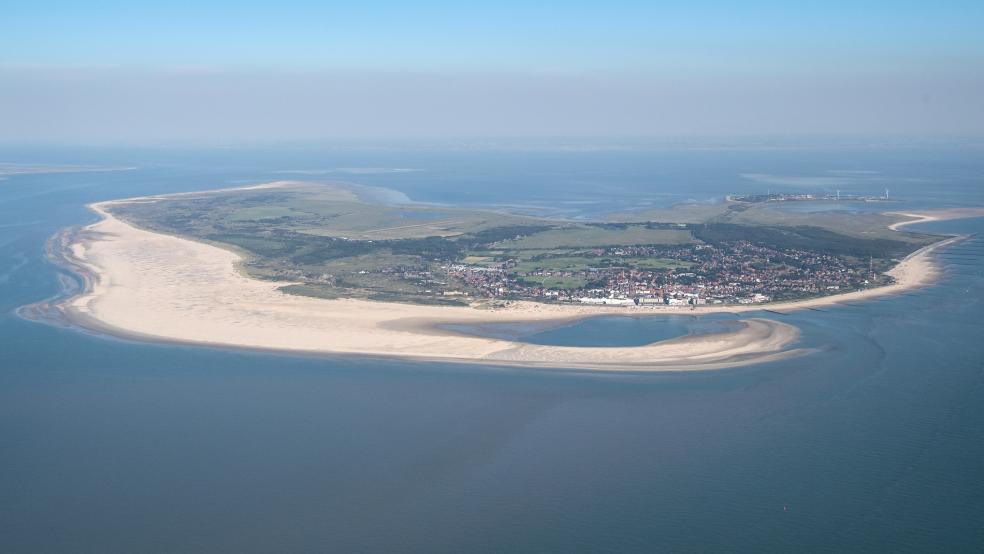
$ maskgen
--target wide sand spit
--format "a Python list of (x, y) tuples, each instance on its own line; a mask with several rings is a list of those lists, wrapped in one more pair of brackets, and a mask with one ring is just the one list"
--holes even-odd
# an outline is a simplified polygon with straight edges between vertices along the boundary
[[(160, 201), (167, 197), (147, 197), (98, 203), (89, 206), (103, 217), (100, 221), (62, 236), (56, 248), (63, 262), (85, 278), (85, 285), (79, 293), (54, 305), (67, 320), (83, 327), (127, 338), (299, 353), (365, 356), (500, 365), (622, 371), (679, 371), (715, 369), (770, 361), (806, 353), (806, 349), (794, 347), (800, 333), (796, 327), (776, 320), (752, 317), (739, 320), (733, 329), (718, 333), (686, 336), (635, 347), (568, 347), (537, 345), (471, 335), (449, 330), (446, 326), (479, 326), (490, 323), (522, 323), (565, 324), (582, 318), (607, 314), (632, 315), (734, 313), (761, 310), (763, 306), (638, 307), (555, 305), (515, 301), (500, 309), (417, 305), (349, 299), (328, 300), (286, 294), (277, 289), (291, 283), (253, 279), (238, 269), (242, 258), (238, 253), (201, 242), (137, 228), (113, 216), (108, 210), (114, 203)], [(795, 302), (771, 303), (764, 307), (779, 312), (857, 301), (907, 290), (929, 283), (939, 274), (931, 253), (962, 237), (954, 237), (926, 247), (910, 255), (889, 272), (897, 282), (888, 286)]]

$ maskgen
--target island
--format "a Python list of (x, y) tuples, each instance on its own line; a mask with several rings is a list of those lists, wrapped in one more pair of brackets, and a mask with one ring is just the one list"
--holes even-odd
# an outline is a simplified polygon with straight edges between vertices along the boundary
[(109, 201), (90, 206), (102, 217), (96, 224), (63, 232), (52, 240), (51, 253), (85, 280), (77, 293), (35, 307), (35, 313), (55, 313), (81, 327), (133, 338), (277, 351), (576, 369), (637, 371), (714, 369), (804, 355), (795, 326), (763, 317), (744, 317), (722, 332), (681, 337), (636, 347), (583, 347), (538, 345), (465, 333), (460, 328), (494, 322), (537, 323), (545, 328), (603, 314), (642, 316), (675, 313), (786, 311), (892, 293), (931, 282), (935, 271), (930, 252), (960, 238), (906, 232), (888, 227), (920, 218), (911, 214), (801, 213), (773, 209), (770, 204), (736, 201), (614, 214), (602, 221), (559, 220), (486, 210), (385, 201), (377, 189), (344, 183), (315, 183), (287, 181), (234, 189)]
[(126, 171), (136, 169), (135, 167), (129, 166), (110, 166), (76, 165), (65, 164), (55, 165), (43, 165), (21, 164), (4, 162), (0, 162), (0, 180), (4, 179), (8, 176), (21, 175), (63, 173), (111, 172), (116, 171)]

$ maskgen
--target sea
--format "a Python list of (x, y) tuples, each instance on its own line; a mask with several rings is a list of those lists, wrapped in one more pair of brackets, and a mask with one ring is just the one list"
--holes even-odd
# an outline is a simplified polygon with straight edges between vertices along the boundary
[[(823, 145), (645, 145), (629, 148), (399, 145), (155, 148), (0, 146), (0, 162), (36, 165), (77, 164), (134, 168), (120, 171), (8, 175), (0, 181), (0, 548), (1, 552), (714, 552), (984, 552), (984, 219), (941, 221), (910, 227), (914, 230), (971, 236), (938, 255), (944, 276), (933, 286), (890, 297), (786, 314), (755, 313), (798, 326), (807, 356), (721, 371), (622, 374), (269, 354), (215, 348), (141, 343), (21, 318), (17, 308), (60, 294), (69, 275), (46, 260), (45, 242), (60, 229), (96, 220), (85, 204), (106, 199), (227, 187), (284, 179), (337, 180), (371, 186), (389, 201), (474, 206), (585, 220), (612, 212), (721, 201), (727, 194), (799, 191), (889, 196), (893, 203), (815, 208), (895, 210), (984, 205), (984, 148), (977, 142), (871, 143)], [(650, 318), (604, 317), (554, 329), (484, 329), (541, 344), (617, 346), (717, 330), (734, 323), (726, 316)]]

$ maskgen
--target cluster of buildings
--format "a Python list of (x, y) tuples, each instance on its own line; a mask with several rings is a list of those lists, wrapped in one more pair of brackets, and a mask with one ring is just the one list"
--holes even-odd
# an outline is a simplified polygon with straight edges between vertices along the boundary
[[(854, 267), (840, 257), (804, 250), (767, 248), (743, 241), (724, 245), (701, 244), (676, 247), (616, 247), (578, 252), (586, 260), (586, 267), (578, 270), (549, 269), (549, 259), (544, 259), (544, 268), (526, 272), (515, 271), (515, 263), (501, 262), (491, 265), (451, 264), (445, 267), (450, 283), (458, 283), (473, 295), (486, 297), (549, 300), (595, 304), (657, 304), (680, 305), (761, 303), (772, 300), (829, 294), (869, 286), (872, 276), (868, 267)], [(647, 269), (634, 265), (632, 261), (647, 258), (669, 259), (684, 262), (675, 268)], [(585, 284), (575, 288), (548, 287), (535, 283), (546, 278)]]
[(306, 275), (294, 268), (277, 271), (280, 278), (324, 285), (375, 289), (428, 296), (544, 301), (612, 305), (659, 305), (748, 304), (829, 294), (864, 288), (873, 283), (876, 278), (869, 263), (814, 251), (768, 247), (744, 241), (712, 244), (702, 243), (673, 246), (616, 246), (567, 252), (559, 259), (548, 256), (520, 260), (506, 255), (476, 263), (450, 262), (423, 262), (418, 266), (404, 265), (357, 271), (357, 275), (336, 276), (325, 273)]
[(726, 196), (726, 201), (731, 202), (759, 203), (766, 202), (809, 201), (860, 201), (864, 202), (889, 201), (889, 191), (885, 188), (884, 196), (879, 196), (848, 194), (843, 194), (838, 190), (833, 193), (823, 193), (819, 194), (805, 193), (776, 193), (758, 194), (730, 195)]

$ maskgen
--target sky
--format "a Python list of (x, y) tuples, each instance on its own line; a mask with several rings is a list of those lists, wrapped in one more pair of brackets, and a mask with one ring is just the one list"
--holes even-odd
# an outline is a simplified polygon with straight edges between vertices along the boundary
[(0, 14), (0, 142), (120, 143), (356, 140), (425, 138), (540, 137), (622, 138), (697, 135), (865, 134), (919, 136), (984, 135), (984, 1), (735, 1), (475, 2), (204, 2), (48, 2), (38, 0), (5, 6)]

